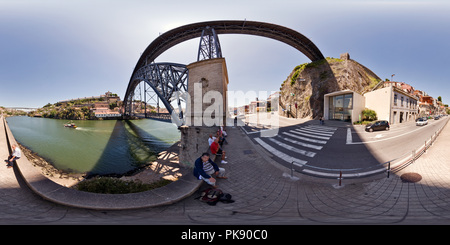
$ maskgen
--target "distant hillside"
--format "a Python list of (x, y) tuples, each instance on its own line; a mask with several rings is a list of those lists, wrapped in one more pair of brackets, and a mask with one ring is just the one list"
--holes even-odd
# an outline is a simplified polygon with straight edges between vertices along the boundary
[(21, 110), (12, 109), (8, 109), (2, 106), (0, 106), (0, 116), (1, 118), (1, 114), (2, 115), (6, 117), (11, 116), (20, 116), (27, 115), (27, 113)]
[(51, 118), (59, 119), (80, 120), (96, 120), (100, 119), (95, 115), (99, 110), (107, 114), (105, 111), (119, 111), (122, 103), (117, 95), (112, 93), (108, 91), (104, 95), (80, 98), (61, 101), (54, 104), (49, 103), (33, 112), (29, 113), (29, 116)]
[[(292, 116), (296, 116), (295, 102), (297, 105), (297, 118), (308, 118), (317, 119), (323, 115), (323, 103), (324, 95), (331, 92), (348, 89), (363, 94), (373, 89), (381, 80), (377, 75), (367, 68), (355, 61), (350, 59), (348, 53), (341, 55), (340, 59), (334, 58), (329, 58), (297, 66), (282, 84), (280, 88), (280, 106), (286, 110), (291, 106)], [(287, 113), (280, 110), (280, 115), (287, 116)]]

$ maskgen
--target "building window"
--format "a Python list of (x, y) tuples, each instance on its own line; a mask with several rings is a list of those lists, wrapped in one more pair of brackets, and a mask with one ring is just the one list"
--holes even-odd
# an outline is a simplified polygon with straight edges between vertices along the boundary
[(397, 94), (394, 94), (394, 105), (397, 106)]
[(340, 95), (329, 97), (329, 118), (330, 120), (334, 120), (351, 121), (351, 117), (353, 106), (353, 94), (343, 94), (345, 95)]
[(344, 109), (353, 109), (353, 95), (351, 94), (348, 94), (344, 95)]

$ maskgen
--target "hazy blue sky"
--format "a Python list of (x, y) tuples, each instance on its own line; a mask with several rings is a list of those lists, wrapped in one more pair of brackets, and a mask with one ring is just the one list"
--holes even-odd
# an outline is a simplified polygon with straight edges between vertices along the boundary
[[(260, 1), (253, 0), (201, 1), (167, 0), (163, 1), (133, 0), (0, 0), (0, 105), (8, 107), (14, 106), (37, 107), (62, 100), (102, 94), (108, 90), (117, 94), (123, 99), (130, 76), (142, 52), (160, 34), (182, 25), (203, 21), (224, 19), (261, 21), (282, 25), (295, 30), (310, 38), (319, 48), (325, 57), (339, 57), (340, 53), (349, 52), (351, 57), (372, 70), (382, 79), (389, 78), (395, 73), (394, 80), (409, 83), (417, 89), (424, 90), (433, 97), (442, 96), (445, 103), (450, 103), (450, 85), (447, 80), (450, 67), (450, 0), (373, 0), (323, 0), (309, 1), (295, 0)], [(242, 35), (219, 35), (223, 54), (226, 59), (230, 83), (228, 89), (234, 91), (276, 91), (295, 66), (309, 61), (303, 54), (283, 43), (259, 37)], [(156, 61), (166, 61), (188, 64), (196, 60), (199, 39), (195, 39), (178, 45), (164, 53)]]

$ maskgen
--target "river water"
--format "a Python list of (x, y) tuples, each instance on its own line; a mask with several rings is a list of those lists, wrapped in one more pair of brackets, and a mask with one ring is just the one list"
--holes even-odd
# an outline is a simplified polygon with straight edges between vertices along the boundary
[(25, 117), (11, 117), (6, 120), (14, 136), (19, 143), (37, 153), (57, 168), (68, 172), (98, 174), (102, 175), (111, 174), (122, 174), (135, 169), (142, 165), (156, 159), (158, 153), (165, 150), (180, 139), (180, 133), (175, 124), (147, 119), (127, 121), (123, 120), (83, 121), (73, 121), (78, 127), (74, 129), (63, 127), (67, 120)]

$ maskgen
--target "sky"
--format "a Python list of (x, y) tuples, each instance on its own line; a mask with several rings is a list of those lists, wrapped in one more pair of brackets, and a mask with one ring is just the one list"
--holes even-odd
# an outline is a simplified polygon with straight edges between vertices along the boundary
[[(108, 91), (116, 93), (123, 99), (132, 72), (141, 54), (151, 42), (161, 34), (182, 25), (213, 20), (245, 20), (266, 22), (284, 26), (297, 31), (310, 39), (321, 51), (325, 57), (339, 57), (341, 53), (349, 52), (351, 58), (372, 70), (383, 80), (394, 74), (394, 81), (404, 82), (435, 97), (441, 96), (445, 104), (450, 104), (450, 84), (448, 80), (450, 57), (450, 0), (318, 0), (314, 1), (294, 0), (229, 0), (225, 1), (171, 0), (160, 1), (134, 0), (0, 0), (0, 106), (36, 108), (63, 100), (82, 97), (97, 96)], [(279, 89), (281, 84), (296, 66), (310, 61), (305, 55), (286, 44), (275, 40), (255, 36), (226, 34), (219, 36), (223, 56), (226, 60), (229, 79), (228, 91), (261, 91), (261, 97)], [(199, 39), (193, 39), (170, 48), (154, 61), (187, 64), (196, 62)]]

